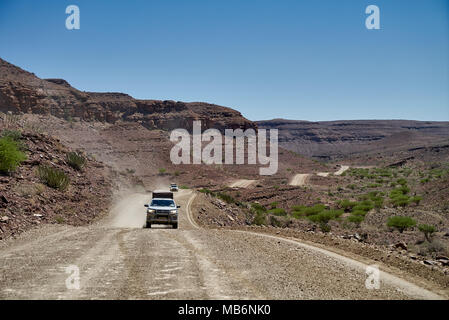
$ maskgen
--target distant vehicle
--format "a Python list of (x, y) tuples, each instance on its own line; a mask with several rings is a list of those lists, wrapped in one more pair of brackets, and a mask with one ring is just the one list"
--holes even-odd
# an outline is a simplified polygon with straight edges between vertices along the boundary
[(151, 228), (152, 224), (167, 224), (172, 225), (173, 229), (178, 229), (178, 210), (181, 206), (177, 206), (174, 200), (173, 193), (170, 191), (154, 191), (152, 195), (152, 199), (150, 203), (143, 205), (147, 208), (146, 223), (145, 228)]
[(175, 192), (179, 191), (179, 186), (178, 188), (177, 184), (173, 183), (170, 185), (170, 191), (174, 191)]

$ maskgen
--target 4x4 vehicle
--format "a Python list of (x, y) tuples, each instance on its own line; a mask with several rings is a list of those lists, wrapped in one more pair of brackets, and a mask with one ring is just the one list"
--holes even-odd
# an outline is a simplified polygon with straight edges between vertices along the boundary
[(172, 183), (170, 186), (170, 191), (174, 191), (175, 192), (179, 191), (179, 189), (177, 185), (178, 184)]
[(147, 209), (146, 228), (151, 228), (151, 224), (167, 224), (172, 225), (173, 229), (178, 229), (178, 209), (181, 206), (177, 206), (173, 198), (173, 193), (169, 191), (154, 191), (152, 195), (152, 199), (150, 204), (144, 204)]

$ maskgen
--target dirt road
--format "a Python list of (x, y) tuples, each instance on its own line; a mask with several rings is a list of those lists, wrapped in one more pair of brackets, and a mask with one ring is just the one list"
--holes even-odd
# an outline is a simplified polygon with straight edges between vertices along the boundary
[(338, 175), (337, 176), (341, 175), (350, 168), (348, 167), (350, 166), (342, 165), (339, 170), (334, 173), (334, 175)]
[[(259, 299), (389, 299), (440, 298), (435, 294), (396, 277), (381, 272), (379, 290), (368, 290), (365, 286), (367, 277), (365, 264), (293, 240), (242, 231), (202, 229), (194, 222), (189, 209), (195, 195), (190, 191), (182, 190), (175, 197), (181, 207), (179, 229), (175, 230), (162, 226), (151, 229), (142, 229), (145, 213), (143, 205), (150, 195), (140, 194), (129, 194), (118, 200), (110, 216), (94, 225), (86, 227), (49, 226), (33, 230), (23, 235), (22, 239), (12, 241), (0, 248), (0, 299), (33, 299), (231, 299), (252, 298)], [(76, 285), (76, 270), (79, 270), (79, 290)]]
[(310, 176), (310, 174), (296, 174), (292, 179), (290, 182), (290, 185), (293, 186), (300, 186), (305, 185)]
[(247, 188), (255, 183), (258, 180), (249, 180), (242, 179), (235, 181), (230, 184), (229, 183), (229, 187), (234, 188)]

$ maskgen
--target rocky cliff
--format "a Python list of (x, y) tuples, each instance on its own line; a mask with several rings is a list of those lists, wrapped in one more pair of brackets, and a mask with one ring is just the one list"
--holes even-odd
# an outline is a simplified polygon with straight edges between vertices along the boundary
[(410, 120), (357, 120), (314, 122), (279, 119), (256, 122), (259, 128), (272, 129), (279, 128), (279, 142), (280, 146), (307, 156), (323, 159), (341, 158), (363, 152), (381, 152), (398, 150), (421, 146), (429, 145), (449, 139), (449, 122), (414, 121)]
[(150, 129), (154, 128), (168, 130), (179, 128), (191, 129), (193, 120), (201, 120), (204, 128), (216, 128), (222, 130), (226, 128), (256, 128), (255, 124), (245, 118), (237, 111), (229, 108), (211, 104), (198, 102), (187, 103), (183, 102), (152, 100), (139, 100), (122, 93), (103, 93), (85, 92), (75, 89), (66, 81), (62, 79), (41, 79), (31, 73), (0, 59), (0, 112), (48, 114), (63, 118), (79, 118), (87, 121), (92, 120), (114, 123), (118, 121), (130, 121), (137, 122)]

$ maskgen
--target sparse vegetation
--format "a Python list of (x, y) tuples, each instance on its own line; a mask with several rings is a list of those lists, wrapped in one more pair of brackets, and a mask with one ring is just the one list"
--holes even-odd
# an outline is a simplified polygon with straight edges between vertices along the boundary
[(431, 237), (434, 232), (436, 232), (436, 228), (434, 226), (425, 224), (422, 224), (418, 226), (418, 229), (424, 234), (425, 238), (428, 242), (431, 242)]
[(61, 191), (65, 191), (70, 183), (69, 177), (62, 171), (58, 169), (50, 167), (51, 166), (40, 165), (37, 170), (37, 173), (42, 182), (52, 188), (57, 189)]
[(414, 227), (416, 225), (416, 221), (410, 217), (406, 216), (394, 216), (389, 218), (388, 217), (387, 225), (388, 227), (397, 229), (400, 233), (403, 233), (406, 229)]
[(70, 152), (68, 153), (67, 154), (67, 162), (72, 168), (76, 170), (81, 171), (85, 165), (87, 161), (85, 157), (82, 155), (76, 152)]
[(10, 137), (5, 137), (0, 138), (0, 172), (4, 174), (8, 174), (15, 171), (22, 161), (26, 160), (26, 156), (24, 152), (20, 150), (19, 144), (14, 140)]

